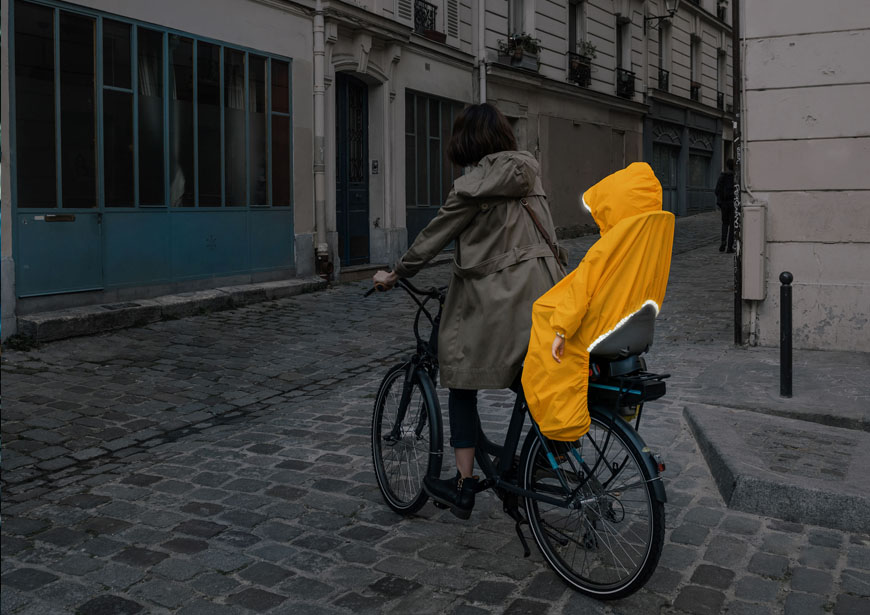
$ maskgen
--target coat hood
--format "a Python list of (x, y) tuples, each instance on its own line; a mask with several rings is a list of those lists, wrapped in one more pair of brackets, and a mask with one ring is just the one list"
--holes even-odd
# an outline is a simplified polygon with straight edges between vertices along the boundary
[(608, 176), (587, 190), (582, 196), (582, 203), (592, 215), (600, 230), (602, 236), (624, 219), (646, 213), (662, 211), (662, 187), (650, 166), (643, 162), (637, 162)]
[(456, 179), (454, 185), (457, 196), (461, 198), (490, 198), (497, 197), (520, 198), (528, 195), (534, 187), (539, 170), (538, 162), (531, 153), (524, 151), (503, 151), (486, 156), (466, 174)]

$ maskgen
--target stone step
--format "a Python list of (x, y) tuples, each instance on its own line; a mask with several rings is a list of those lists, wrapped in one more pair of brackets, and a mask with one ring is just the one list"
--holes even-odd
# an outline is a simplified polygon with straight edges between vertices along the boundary
[(867, 531), (870, 525), (870, 433), (862, 430), (847, 429), (755, 412), (701, 404), (685, 406), (683, 414), (703, 454), (725, 503), (732, 509), (779, 518), (787, 521), (818, 525), (846, 531)]

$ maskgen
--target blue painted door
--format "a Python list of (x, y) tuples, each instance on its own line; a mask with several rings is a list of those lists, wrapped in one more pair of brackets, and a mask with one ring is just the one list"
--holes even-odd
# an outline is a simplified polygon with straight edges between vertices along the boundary
[(366, 84), (348, 75), (338, 73), (336, 77), (336, 207), (339, 254), (343, 266), (369, 263), (369, 196), (368, 173), (368, 116), (367, 103), (368, 93)]

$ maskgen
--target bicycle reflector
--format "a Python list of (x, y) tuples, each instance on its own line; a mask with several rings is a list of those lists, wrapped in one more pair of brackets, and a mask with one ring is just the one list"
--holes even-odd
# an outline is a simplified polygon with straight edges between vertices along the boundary
[(660, 474), (666, 470), (666, 466), (660, 454), (655, 453), (657, 454), (653, 454), (653, 459), (655, 460), (657, 468)]

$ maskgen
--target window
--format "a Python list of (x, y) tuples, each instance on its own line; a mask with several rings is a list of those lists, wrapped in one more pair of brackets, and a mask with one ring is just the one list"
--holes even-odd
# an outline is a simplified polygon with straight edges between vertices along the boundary
[(672, 24), (667, 21), (662, 21), (658, 29), (658, 46), (659, 68), (670, 72), (671, 64)]
[(630, 71), (632, 67), (631, 26), (631, 21), (629, 17), (618, 14), (616, 14), (616, 68)]
[(15, 0), (16, 189), (18, 207), (45, 208), (148, 207), (204, 207), (289, 206), (291, 202), (291, 144), (290, 67), (289, 61), (97, 14), (79, 14), (24, 0)]
[(405, 99), (406, 139), (405, 157), (406, 179), (406, 205), (408, 209), (408, 244), (435, 214), (448, 195), (454, 180), (462, 174), (462, 169), (452, 164), (447, 157), (447, 147), (455, 118), (465, 106), (461, 103), (407, 91)]
[(572, 0), (568, 6), (569, 15), (568, 20), (569, 51), (573, 53), (583, 53), (580, 44), (587, 41), (586, 20), (586, 4), (585, 0)]
[(521, 34), (525, 32), (525, 24), (524, 13), (525, 9), (523, 0), (508, 0), (508, 35)]

